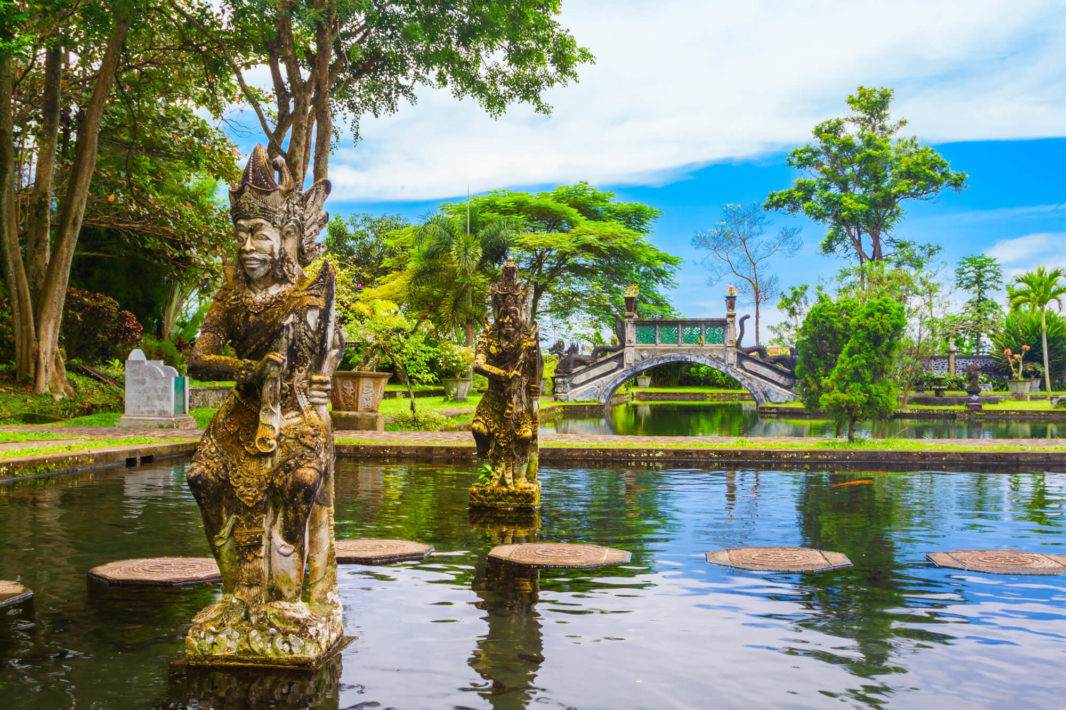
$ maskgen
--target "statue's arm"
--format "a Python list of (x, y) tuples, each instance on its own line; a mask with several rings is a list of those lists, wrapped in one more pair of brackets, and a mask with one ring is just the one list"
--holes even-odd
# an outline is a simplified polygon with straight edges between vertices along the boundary
[(240, 384), (261, 380), (260, 362), (221, 355), (222, 350), (227, 340), (225, 321), (225, 307), (220, 297), (216, 296), (202, 327), (201, 332), (190, 353), (187, 371), (194, 377), (203, 380), (233, 380)]

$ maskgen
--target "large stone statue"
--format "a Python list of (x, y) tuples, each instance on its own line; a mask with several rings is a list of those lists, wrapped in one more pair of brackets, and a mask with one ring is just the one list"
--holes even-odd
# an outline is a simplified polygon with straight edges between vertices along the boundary
[(539, 505), (540, 485), (537, 475), (538, 437), (539, 422), (538, 403), (543, 367), (536, 322), (529, 322), (531, 292), (518, 281), (517, 268), (512, 260), (508, 260), (497, 283), (491, 289), (494, 323), (486, 323), (477, 343), (474, 370), (488, 378), (488, 390), (477, 407), (472, 429), (479, 457), (487, 459), (492, 474), (470, 489), (470, 506), (500, 509), (530, 509)]
[[(322, 207), (331, 187), (323, 179), (303, 193), (294, 185), (282, 160), (269, 164), (264, 148), (256, 146), (238, 187), (229, 193), (238, 251), (236, 272), (216, 295), (189, 360), (189, 372), (203, 380), (233, 380), (237, 383), (209, 425), (187, 471), (188, 483), (201, 509), (208, 539), (223, 576), (221, 600), (197, 614), (186, 640), (186, 656), (191, 663), (232, 663), (303, 666), (316, 664), (336, 646), (343, 634), (333, 537), (332, 437), (328, 409), (330, 378), (343, 352), (343, 338), (334, 316), (334, 272), (327, 262), (310, 274), (303, 271), (320, 252), (314, 240), (328, 220)], [(302, 593), (309, 568), (309, 594)], [(222, 354), (228, 343), (234, 355)]]

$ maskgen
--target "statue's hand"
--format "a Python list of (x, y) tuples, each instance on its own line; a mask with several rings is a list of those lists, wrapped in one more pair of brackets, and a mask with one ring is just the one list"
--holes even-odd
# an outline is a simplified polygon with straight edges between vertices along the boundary
[(276, 352), (272, 352), (263, 357), (257, 364), (255, 374), (257, 379), (261, 382), (269, 377), (274, 377), (279, 374), (284, 363), (284, 356), (280, 353)]
[(331, 377), (327, 375), (317, 374), (311, 376), (310, 380), (309, 395), (309, 403), (313, 406), (325, 406), (330, 402)]

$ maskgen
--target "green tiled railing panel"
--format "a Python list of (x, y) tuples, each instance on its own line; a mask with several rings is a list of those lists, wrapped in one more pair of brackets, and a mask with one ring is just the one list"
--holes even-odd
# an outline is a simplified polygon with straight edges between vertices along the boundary
[(725, 326), (708, 326), (706, 329), (705, 344), (724, 344), (725, 336)]
[(678, 342), (678, 325), (666, 326), (664, 325), (659, 327), (659, 340), (660, 344), (672, 344), (676, 345)]
[(654, 345), (656, 342), (655, 329), (657, 328), (653, 325), (638, 325), (636, 328), (636, 343), (639, 345)]
[(702, 329), (700, 326), (684, 326), (682, 329), (682, 344), (687, 345), (699, 345), (703, 344)]

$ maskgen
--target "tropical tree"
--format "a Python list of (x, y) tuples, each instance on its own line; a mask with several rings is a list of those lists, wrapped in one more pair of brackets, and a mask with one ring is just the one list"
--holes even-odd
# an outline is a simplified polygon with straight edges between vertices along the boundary
[(820, 408), (840, 423), (847, 423), (848, 440), (853, 442), (855, 424), (864, 419), (889, 417), (895, 409), (897, 401), (897, 390), (892, 374), (906, 323), (903, 305), (895, 299), (879, 297), (859, 305), (849, 321), (847, 341), (835, 365), (823, 384), (824, 389), (819, 400)]
[(389, 261), (400, 255), (400, 250), (387, 240), (391, 234), (410, 226), (408, 221), (399, 215), (375, 215), (360, 213), (344, 218), (336, 215), (328, 224), (324, 244), (331, 261), (346, 268), (361, 290), (372, 288), (394, 269)]
[(852, 112), (848, 117), (828, 119), (813, 128), (815, 142), (793, 150), (788, 157), (789, 166), (806, 173), (788, 189), (771, 192), (764, 204), (765, 208), (803, 215), (829, 228), (820, 248), (826, 254), (851, 254), (859, 265), (888, 258), (901, 244), (892, 234), (902, 219), (906, 200), (930, 200), (945, 189), (962, 190), (967, 177), (966, 173), (952, 171), (947, 161), (931, 148), (919, 144), (916, 138), (895, 137), (908, 122), (891, 120), (888, 113), (894, 91), (884, 88), (872, 89), (861, 87), (846, 100)]
[(820, 409), (822, 395), (828, 390), (827, 381), (847, 343), (852, 314), (859, 308), (859, 302), (851, 297), (834, 300), (823, 294), (808, 312), (799, 329), (797, 339), (797, 365), (795, 370), (797, 391), (806, 409), (814, 412)]
[(983, 338), (991, 333), (1001, 316), (1001, 310), (995, 298), (995, 294), (1003, 285), (1003, 273), (999, 262), (994, 258), (977, 254), (961, 258), (955, 270), (955, 285), (969, 296), (964, 305), (962, 315), (965, 323), (964, 330), (968, 350), (975, 354), (982, 354)]
[(1041, 266), (1035, 270), (1015, 277), (1014, 281), (1008, 288), (1008, 298), (1012, 309), (1026, 308), (1032, 312), (1039, 312), (1041, 319), (1041, 345), (1043, 353), (1043, 363), (1046, 392), (1051, 393), (1051, 376), (1048, 356), (1047, 323), (1046, 313), (1049, 305), (1053, 302), (1061, 314), (1062, 308), (1061, 298), (1066, 294), (1066, 285), (1062, 284), (1063, 273), (1062, 269), (1056, 268), (1048, 270)]
[(776, 256), (787, 256), (798, 250), (801, 244), (798, 227), (783, 227), (777, 234), (769, 235), (765, 233), (768, 216), (759, 204), (744, 206), (729, 203), (722, 207), (722, 221), (709, 231), (695, 233), (692, 239), (693, 247), (711, 252), (703, 262), (710, 274), (708, 282), (713, 285), (729, 273), (737, 278), (740, 293), (751, 298), (755, 313), (754, 337), (756, 346), (760, 345), (760, 308), (778, 294), (778, 277), (767, 272), (770, 260)]
[(811, 305), (809, 292), (810, 288), (808, 284), (803, 284), (796, 286), (791, 286), (781, 296), (777, 304), (777, 309), (785, 314), (785, 320), (777, 324), (771, 325), (770, 329), (774, 336), (770, 343), (781, 345), (791, 345), (796, 344), (799, 330)]
[[(512, 102), (530, 103), (541, 114), (551, 109), (541, 96), (547, 89), (576, 79), (578, 66), (593, 59), (558, 22), (559, 0), (507, 0), (500, 2), (430, 0), (378, 3), (314, 0), (303, 2), (263, 2), (259, 0), (228, 0), (192, 8), (168, 0), (206, 44), (227, 62), (266, 139), (271, 156), (284, 156), (296, 185), (303, 185), (309, 167), (315, 181), (326, 178), (337, 116), (347, 118), (356, 138), (361, 117), (369, 113), (376, 116), (396, 111), (401, 100), (416, 102), (416, 88), (447, 89), (457, 98), (474, 97), (490, 115), (500, 115)], [(268, 66), (272, 89), (265, 92), (248, 83), (247, 69), (262, 65)]]
[(600, 190), (584, 182), (539, 193), (499, 191), (472, 198), (471, 203), (486, 221), (505, 216), (522, 222), (522, 230), (511, 237), (509, 248), (524, 281), (532, 287), (532, 313), (534, 317), (545, 307), (550, 316), (560, 322), (586, 313), (601, 327), (610, 327), (623, 306), (623, 295), (628, 285), (637, 284), (641, 295), (640, 312), (644, 317), (669, 316), (674, 312), (662, 291), (677, 285), (673, 279), (682, 260), (658, 249), (646, 239), (660, 213), (657, 209), (640, 203), (618, 201), (613, 193)]
[[(175, 182), (164, 188), (143, 185), (134, 178), (148, 162), (158, 172), (157, 154), (124, 150), (129, 145), (145, 145), (139, 131), (156, 136), (161, 125), (168, 125), (169, 154), (196, 150), (207, 125), (196, 109), (217, 115), (233, 94), (213, 52), (194, 51), (186, 44), (184, 22), (139, 0), (104, 2), (88, 0), (59, 0), (35, 4), (20, 15), (13, 31), (20, 50), (0, 55), (0, 225), (4, 276), (12, 306), (17, 376), (34, 378), (34, 391), (60, 396), (67, 388), (59, 337), (71, 267), (83, 225), (165, 237), (179, 233), (177, 215), (191, 205), (176, 184), (194, 177), (187, 173), (172, 176)], [(162, 211), (154, 201), (172, 188), (178, 191)], [(198, 0), (173, 0), (171, 7), (192, 9)], [(168, 174), (151, 172), (155, 184), (167, 184)], [(116, 168), (107, 164), (108, 155), (123, 155)], [(122, 190), (100, 185), (109, 181), (122, 184)], [(207, 210), (196, 215), (213, 221)]]

